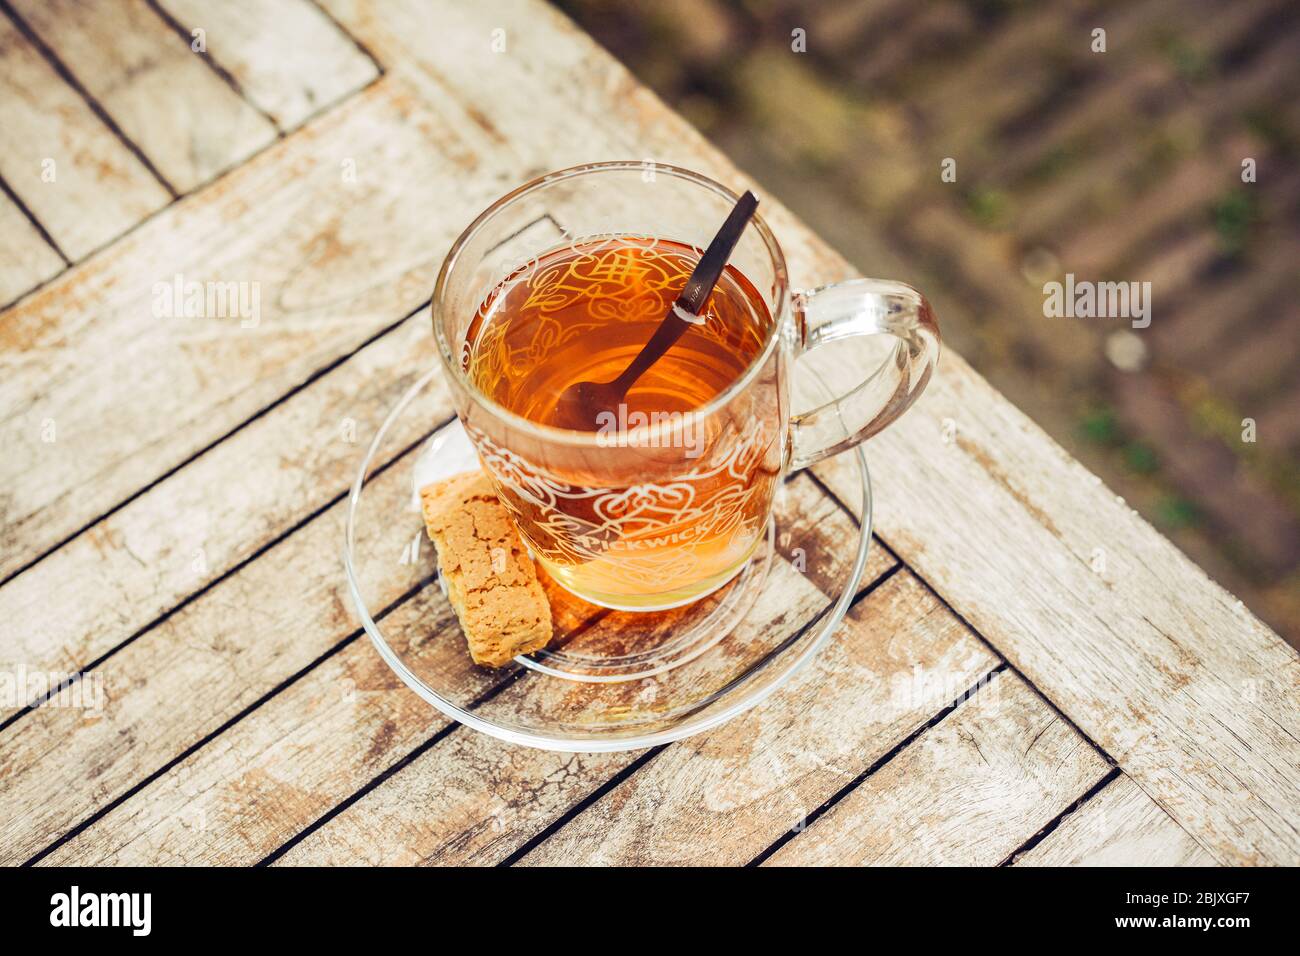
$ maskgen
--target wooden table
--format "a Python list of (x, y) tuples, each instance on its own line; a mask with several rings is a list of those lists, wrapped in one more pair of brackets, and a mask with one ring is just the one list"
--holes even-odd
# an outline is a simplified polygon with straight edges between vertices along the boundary
[[(0, 854), (6, 863), (690, 863), (1300, 863), (1300, 663), (1293, 651), (949, 352), (918, 408), (869, 445), (880, 543), (849, 619), (816, 661), (761, 707), (707, 734), (648, 752), (591, 756), (518, 749), (449, 723), (400, 684), (365, 640), (346, 596), (339, 561), (345, 488), (381, 415), (433, 360), (426, 301), (442, 257), (463, 226), (496, 196), (544, 171), (594, 159), (630, 158), (682, 164), (740, 188), (747, 179), (559, 13), (538, 1), (457, 3), (420, 0), (226, 0), (4, 0), (0, 28), (1, 302), (3, 449), (0, 461), (0, 691), (9, 688), (0, 739)], [(850, 267), (755, 184), (801, 286), (847, 277)], [(259, 313), (191, 316), (159, 305), (177, 280), (259, 290)], [(843, 494), (845, 463), (818, 467), (824, 488)]]

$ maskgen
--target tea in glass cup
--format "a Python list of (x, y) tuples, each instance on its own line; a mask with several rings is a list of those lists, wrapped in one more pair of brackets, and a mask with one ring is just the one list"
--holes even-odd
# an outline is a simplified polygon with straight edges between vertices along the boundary
[[(752, 392), (716, 418), (701, 411), (739, 379), (761, 352), (774, 324), (763, 298), (743, 274), (729, 265), (693, 324), (633, 385), (617, 408), (594, 413), (589, 428), (596, 436), (595, 450), (573, 450), (567, 463), (554, 454), (548, 475), (523, 472), (518, 461), (494, 448), (484, 455), (490, 470), (513, 480), (499, 482), (499, 491), (534, 555), (565, 588), (628, 608), (647, 595), (660, 607), (699, 596), (730, 579), (748, 561), (765, 529), (781, 461), (780, 426), (775, 386)], [(665, 318), (699, 258), (702, 250), (655, 237), (617, 235), (588, 239), (553, 249), (509, 276), (487, 296), (466, 333), (462, 363), (469, 380), (478, 391), (517, 416), (557, 428), (557, 400), (577, 381), (610, 381), (626, 369)], [(479, 451), (490, 446), (486, 435), (478, 435)]]
[[(582, 166), (541, 177), (502, 198), (478, 218), (454, 244), (438, 278), (432, 304), (434, 331), (460, 419), (533, 556), (561, 586), (592, 603), (624, 610), (659, 610), (695, 601), (727, 583), (746, 565), (767, 532), (776, 489), (785, 474), (862, 441), (896, 419), (919, 396), (938, 358), (939, 338), (932, 312), (921, 294), (901, 283), (863, 278), (791, 296), (781, 247), (760, 215), (749, 221), (705, 307), (692, 327), (634, 383), (617, 409), (603, 409), (585, 429), (559, 426), (556, 401), (573, 383), (612, 381), (626, 368), (667, 315), (704, 249), (739, 197), (703, 176), (670, 166), (614, 161)], [(799, 354), (839, 338), (884, 333), (899, 340), (886, 363), (864, 374), (834, 400), (800, 415), (790, 414), (791, 368)]]

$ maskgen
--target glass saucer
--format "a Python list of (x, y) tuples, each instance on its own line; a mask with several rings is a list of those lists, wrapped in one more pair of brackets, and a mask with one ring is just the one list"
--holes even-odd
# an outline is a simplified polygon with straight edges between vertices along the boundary
[(866, 462), (860, 449), (848, 452), (858, 464), (862, 522), (828, 498), (808, 474), (790, 475), (780, 490), (766, 539), (736, 578), (712, 594), (687, 606), (656, 612), (612, 611), (582, 601), (543, 576), (556, 633), (548, 648), (495, 671), (474, 665), (437, 575), (436, 555), (424, 532), (418, 490), (430, 482), (479, 465), (460, 424), (448, 415), (445, 394), (433, 369), (414, 384), (390, 412), (367, 451), (350, 493), (344, 558), (349, 587), (362, 624), (381, 656), (410, 688), (449, 717), (505, 741), (547, 749), (587, 752), (640, 749), (676, 740), (721, 724), (765, 699), (811, 658), (844, 618), (866, 564), (870, 542), (871, 498)]

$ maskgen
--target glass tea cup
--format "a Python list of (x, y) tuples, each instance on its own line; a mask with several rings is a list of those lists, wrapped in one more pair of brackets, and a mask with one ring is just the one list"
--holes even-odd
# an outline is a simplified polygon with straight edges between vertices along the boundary
[[(920, 396), (939, 357), (940, 338), (932, 310), (922, 294), (900, 282), (861, 278), (791, 295), (783, 252), (760, 215), (751, 219), (728, 263), (745, 290), (757, 337), (751, 358), (718, 393), (698, 406), (659, 414), (611, 414), (596, 431), (572, 430), (527, 417), (488, 394), (475, 367), (476, 332), (490, 308), (520, 282), (545, 291), (549, 300), (571, 305), (574, 296), (587, 294), (593, 321), (546, 327), (497, 359), (496, 374), (510, 374), (512, 364), (542, 366), (562, 387), (590, 377), (586, 368), (555, 363), (553, 355), (577, 355), (587, 342), (596, 350), (618, 316), (609, 298), (590, 294), (594, 274), (608, 287), (619, 275), (608, 265), (658, 256), (665, 250), (703, 250), (739, 197), (706, 177), (677, 167), (631, 161), (582, 165), (543, 176), (505, 195), (478, 217), (452, 245), (431, 299), (435, 337), (460, 420), (533, 557), (560, 586), (588, 602), (618, 610), (657, 611), (693, 602), (724, 586), (742, 570), (765, 538), (777, 488), (785, 475), (861, 442), (897, 419)], [(791, 412), (793, 360), (812, 349), (847, 337), (882, 335), (897, 339), (886, 360), (831, 400), (806, 412)], [(711, 329), (707, 317), (698, 334), (725, 340), (725, 330)], [(583, 265), (582, 282), (574, 285), (574, 261)], [(563, 339), (569, 351), (552, 352)]]

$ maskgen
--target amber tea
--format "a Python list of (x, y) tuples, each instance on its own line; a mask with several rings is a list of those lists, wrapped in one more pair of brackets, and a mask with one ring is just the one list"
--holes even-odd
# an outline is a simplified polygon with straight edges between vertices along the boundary
[[(554, 251), (506, 279), (484, 302), (467, 333), (466, 367), (474, 386), (509, 410), (538, 423), (555, 425), (555, 402), (568, 386), (581, 380), (608, 381), (622, 372), (655, 332), (685, 284), (701, 253), (676, 242), (620, 238), (600, 240)], [(762, 298), (734, 267), (725, 269), (699, 323), (639, 379), (626, 395), (627, 417), (633, 420), (699, 408), (732, 384), (763, 348), (771, 321)]]
[[(571, 455), (548, 451), (547, 461), (528, 461), (514, 449), (495, 449), (486, 435), (475, 435), (481, 455), (528, 544), (550, 573), (569, 589), (616, 607), (664, 607), (694, 599), (728, 581), (750, 557), (763, 534), (781, 461), (779, 400), (774, 380), (734, 405), (705, 415), (701, 410), (740, 379), (766, 347), (774, 323), (762, 294), (733, 266), (727, 267), (693, 326), (636, 381), (617, 410), (604, 412), (591, 424), (603, 442), (575, 447)], [(682, 290), (702, 251), (678, 242), (619, 235), (575, 243), (543, 254), (505, 279), (482, 302), (466, 334), (461, 362), (472, 384), (484, 396), (531, 422), (558, 427), (556, 401), (574, 382), (614, 380), (647, 343)]]

